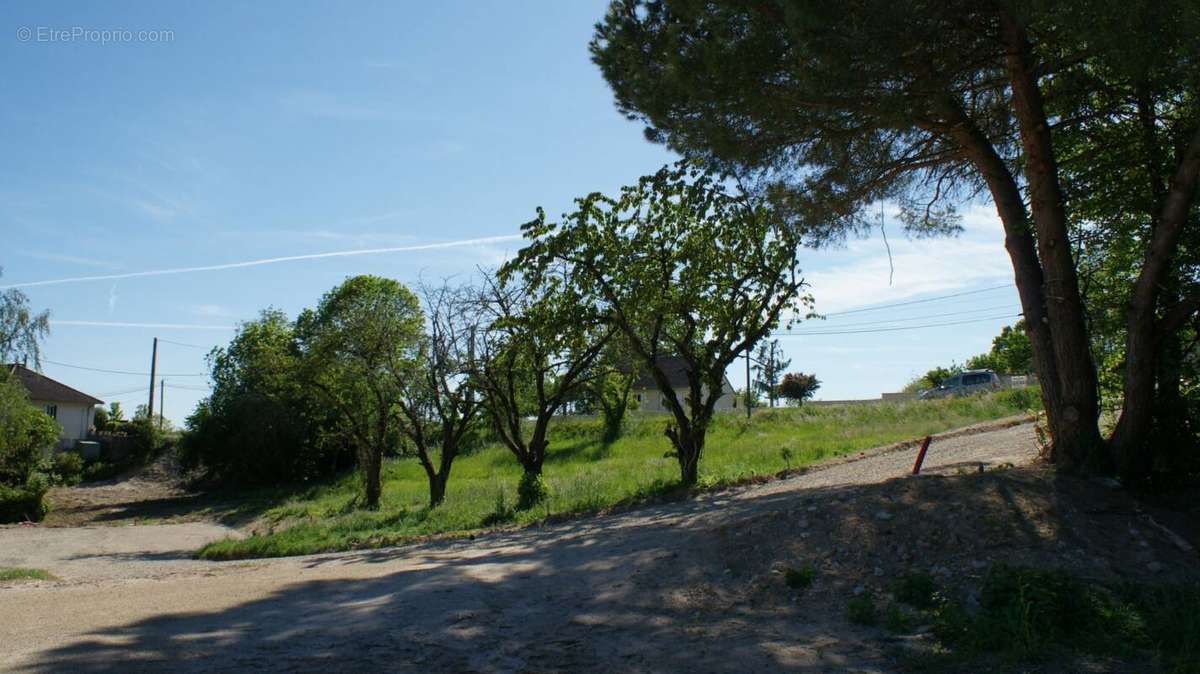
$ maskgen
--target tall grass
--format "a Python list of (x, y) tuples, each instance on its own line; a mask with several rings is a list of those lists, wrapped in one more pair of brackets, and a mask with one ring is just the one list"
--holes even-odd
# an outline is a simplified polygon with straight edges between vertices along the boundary
[[(444, 505), (429, 510), (427, 479), (417, 462), (399, 457), (386, 463), (381, 508), (376, 511), (357, 510), (358, 480), (350, 475), (269, 508), (262, 515), (274, 530), (245, 539), (214, 542), (199, 551), (202, 558), (217, 559), (290, 555), (396, 544), (417, 537), (468, 531), (503, 522), (526, 523), (549, 517), (589, 512), (678, 491), (678, 467), (663, 432), (669, 419), (661, 416), (631, 417), (621, 438), (610, 444), (601, 443), (601, 423), (594, 419), (562, 419), (552, 425), (545, 474), (550, 497), (530, 511), (513, 511), (521, 469), (505, 447), (490, 444), (455, 461)], [(990, 396), (904, 403), (770, 409), (757, 412), (751, 421), (732, 413), (718, 415), (709, 431), (701, 467), (701, 487), (726, 484), (832, 458), (836, 456), (1026, 411), (1037, 399), (1024, 391), (1010, 391)]]

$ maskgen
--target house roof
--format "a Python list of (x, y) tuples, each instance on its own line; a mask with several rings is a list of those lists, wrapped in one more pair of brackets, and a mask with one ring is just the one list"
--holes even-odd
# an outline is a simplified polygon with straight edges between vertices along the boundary
[(103, 404), (103, 401), (32, 370), (20, 364), (13, 364), (6, 367), (28, 391), (31, 399), (40, 401), (91, 404)]
[[(667, 378), (671, 388), (676, 389), (688, 387), (688, 375), (690, 368), (687, 362), (682, 357), (672, 356), (659, 358), (655, 361), (663, 371)], [(644, 371), (634, 383), (633, 389), (657, 389), (657, 383), (650, 372)], [(724, 383), (729, 383), (726, 377)]]

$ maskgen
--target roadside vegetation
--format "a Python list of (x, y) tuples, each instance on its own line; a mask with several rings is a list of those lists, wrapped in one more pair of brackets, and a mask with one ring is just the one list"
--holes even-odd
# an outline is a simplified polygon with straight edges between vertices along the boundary
[(43, 570), (26, 568), (12, 567), (0, 567), (0, 583), (39, 580), (43, 581), (56, 580), (55, 576)]
[[(916, 671), (956, 671), (1000, 668), (1004, 671), (1023, 669), (1021, 665), (1086, 656), (1145, 662), (1148, 655), (1163, 671), (1175, 674), (1200, 673), (1200, 586), (1193, 584), (1101, 583), (1082, 581), (1066, 571), (997, 564), (988, 569), (977, 589), (977, 606), (969, 608), (953, 592), (938, 587), (928, 574), (909, 574), (897, 580), (893, 593), (895, 601), (886, 608), (885, 629), (897, 633), (911, 632), (915, 625), (927, 625), (940, 647), (907, 658)], [(848, 603), (848, 619), (858, 624), (871, 625), (878, 609), (869, 599), (859, 597)]]
[[(390, 545), (427, 536), (459, 534), (500, 525), (534, 523), (550, 517), (593, 512), (650, 499), (685, 496), (670, 443), (663, 435), (668, 416), (636, 416), (629, 418), (619, 440), (605, 444), (602, 419), (557, 419), (550, 425), (550, 447), (545, 464), (546, 498), (535, 508), (516, 510), (517, 488), (522, 469), (503, 444), (489, 443), (459, 458), (443, 506), (428, 508), (427, 477), (418, 462), (397, 458), (384, 462), (380, 508), (372, 512), (354, 508), (360, 485), (352, 474), (310, 488), (261, 513), (262, 533), (240, 540), (217, 541), (203, 548), (198, 555), (208, 560), (279, 556)], [(874, 447), (1024, 412), (1037, 405), (1036, 391), (1014, 390), (988, 396), (908, 403), (784, 408), (758, 411), (749, 422), (737, 414), (719, 414), (714, 418), (697, 485), (703, 489), (754, 479)]]

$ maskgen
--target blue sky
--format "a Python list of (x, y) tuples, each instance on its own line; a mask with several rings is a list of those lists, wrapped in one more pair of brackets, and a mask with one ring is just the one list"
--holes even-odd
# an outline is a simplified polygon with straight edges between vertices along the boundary
[[(664, 148), (645, 143), (640, 126), (621, 117), (586, 48), (592, 26), (604, 11), (602, 2), (290, 3), (1, 3), (0, 8), (0, 129), (6, 145), (0, 168), (1, 285), (202, 266), (362, 249), (409, 247), (513, 235), (539, 204), (555, 215), (587, 191), (610, 191), (674, 159)], [(494, 265), (517, 248), (518, 242), (494, 241), (439, 249), (311, 259), (200, 272), (25, 286), (34, 307), (49, 309), (56, 324), (44, 347), (47, 360), (93, 368), (145, 372), (154, 335), (175, 342), (161, 344), (159, 369), (168, 379), (166, 414), (180, 422), (204, 393), (205, 371), (204, 352), (230, 338), (228, 327), (270, 305), (294, 315), (348, 275), (370, 272), (407, 281), (469, 273), (478, 265)], [(797, 330), (873, 329), (982, 318), (969, 324), (871, 334), (787, 336), (780, 340), (795, 369), (817, 372), (826, 399), (877, 396), (929, 367), (985, 350), (1005, 319), (989, 317), (1017, 311), (1015, 290), (998, 289), (941, 301), (839, 316)], [(967, 206), (964, 236), (949, 240), (907, 242), (893, 232), (894, 281), (879, 237), (853, 242), (838, 251), (805, 252), (802, 262), (821, 311), (834, 312), (1001, 285), (1012, 278), (994, 208)], [(147, 376), (92, 372), (46, 362), (46, 374), (131, 410), (146, 397)], [(102, 44), (98, 30), (129, 30)], [(141, 38), (140, 31), (159, 31), (156, 42)], [(737, 367), (729, 374), (737, 387), (744, 379)]]

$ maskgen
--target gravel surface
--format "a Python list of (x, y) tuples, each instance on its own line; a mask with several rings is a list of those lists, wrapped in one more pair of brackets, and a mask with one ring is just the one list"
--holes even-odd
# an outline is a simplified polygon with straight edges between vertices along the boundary
[[(22, 584), (0, 589), (0, 669), (19, 671), (225, 671), (241, 669), (296, 671), (508, 672), (529, 671), (826, 671), (879, 672), (893, 669), (876, 642), (857, 639), (824, 606), (803, 607), (803, 620), (794, 612), (722, 600), (723, 562), (713, 542), (715, 529), (795, 507), (810, 488), (873, 483), (909, 474), (916, 449), (877, 450), (784, 480), (626, 512), (459, 541), (245, 563), (201, 563), (179, 558), (177, 552), (214, 530), (149, 527), (106, 528), (111, 538), (89, 529), (65, 530), (35, 558), (36, 538), (23, 529), (0, 529), (0, 556), (24, 567), (38, 560), (76, 582)], [(926, 472), (976, 471), (981, 464), (1026, 463), (1036, 455), (1031, 424), (1024, 424), (973, 435), (935, 440), (926, 459)], [(150, 529), (137, 545), (121, 535)]]

